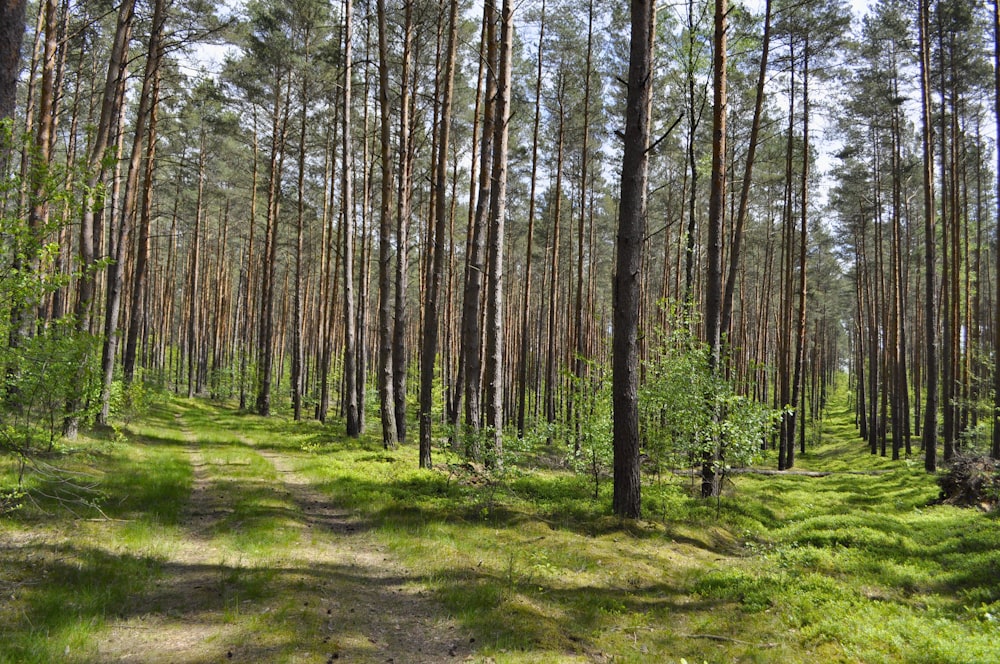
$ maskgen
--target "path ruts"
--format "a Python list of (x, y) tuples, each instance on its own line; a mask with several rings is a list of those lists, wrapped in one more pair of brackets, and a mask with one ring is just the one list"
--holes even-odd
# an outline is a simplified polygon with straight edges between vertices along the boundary
[(414, 663), (461, 661), (470, 655), (474, 642), (430, 595), (424, 584), (390, 555), (365, 522), (334, 503), (295, 469), (295, 458), (277, 451), (257, 448), (234, 431), (227, 432), (234, 442), (223, 446), (244, 455), (260, 455), (276, 472), (253, 478), (255, 494), (266, 496), (271, 515), (280, 515), (283, 528), (294, 530), (290, 545), (279, 543), (263, 552), (239, 550), (240, 521), (234, 521), (236, 490), (226, 490), (235, 483), (247, 481), (232, 474), (246, 465), (218, 462), (201, 444), (180, 415), (175, 424), (183, 434), (193, 473), (192, 490), (178, 529), (165, 534), (163, 569), (151, 594), (140, 602), (149, 609), (110, 623), (99, 651), (103, 662), (277, 662), (284, 661)]

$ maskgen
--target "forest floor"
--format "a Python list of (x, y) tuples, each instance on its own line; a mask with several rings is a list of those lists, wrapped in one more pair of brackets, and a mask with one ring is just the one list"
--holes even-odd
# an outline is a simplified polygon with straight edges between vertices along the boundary
[[(0, 522), (0, 662), (667, 662), (997, 662), (1000, 654), (1000, 520), (981, 511), (936, 504), (937, 487), (914, 460), (894, 462), (867, 454), (845, 411), (833, 412), (822, 428), (814, 428), (797, 468), (826, 474), (738, 475), (718, 503), (691, 497), (691, 478), (669, 474), (648, 478), (643, 492), (646, 521), (623, 524), (608, 516), (610, 483), (603, 480), (595, 500), (593, 481), (564, 470), (552, 449), (524, 451), (520, 464), (502, 477), (487, 477), (440, 448), (435, 470), (418, 470), (412, 444), (387, 453), (371, 434), (355, 442), (318, 423), (254, 417), (207, 401), (166, 399), (120, 433), (83, 438), (28, 476), (34, 498)], [(0, 481), (8, 482), (11, 467), (1, 462)]]

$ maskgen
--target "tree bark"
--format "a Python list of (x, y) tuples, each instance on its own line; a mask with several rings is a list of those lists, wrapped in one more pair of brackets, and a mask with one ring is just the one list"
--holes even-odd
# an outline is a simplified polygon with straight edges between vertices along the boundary
[[(103, 93), (99, 120), (87, 162), (87, 181), (85, 186), (79, 236), (79, 268), (80, 276), (77, 287), (77, 297), (74, 310), (78, 333), (89, 334), (91, 330), (91, 318), (96, 289), (95, 259), (97, 230), (95, 224), (99, 207), (103, 209), (103, 201), (98, 196), (98, 185), (104, 174), (104, 157), (110, 143), (111, 128), (122, 104), (122, 83), (126, 69), (136, 0), (125, 0), (119, 7), (115, 31)], [(69, 399), (63, 430), (65, 437), (72, 439), (76, 437), (79, 427), (79, 411), (84, 398), (78, 395)], [(85, 363), (81, 363), (79, 372), (80, 384), (84, 383)]]
[[(715, 0), (713, 89), (712, 170), (711, 175), (708, 226), (707, 264), (708, 269), (705, 304), (705, 333), (709, 351), (709, 370), (714, 373), (721, 373), (722, 287), (722, 246), (724, 206), (726, 193), (726, 138), (727, 84), (726, 70), (727, 56), (727, 0)], [(712, 450), (704, 453), (702, 472), (702, 497), (717, 496), (719, 489), (715, 467), (721, 455), (721, 440), (714, 440)], [(713, 419), (720, 417), (717, 404), (711, 403)]]
[(483, 13), (486, 75), (479, 171), (480, 184), (468, 249), (468, 264), (464, 289), (461, 341), (461, 352), (465, 376), (465, 426), (468, 437), (465, 453), (471, 458), (479, 459), (482, 453), (478, 433), (482, 425), (482, 330), (480, 324), (482, 294), (486, 264), (487, 219), (489, 211), (495, 131), (495, 119), (497, 56), (495, 25), (496, 8), (494, 0), (485, 0)]
[(433, 236), (430, 240), (431, 270), (427, 291), (427, 300), (424, 317), (421, 370), (419, 434), (419, 464), (421, 468), (431, 468), (433, 386), (438, 343), (439, 303), (445, 252), (445, 237), (448, 219), (447, 192), (447, 164), (451, 124), (451, 109), (457, 45), (458, 11), (457, 0), (450, 0), (449, 32), (444, 69), (445, 80), (440, 117), (436, 158), (435, 185), (436, 192)]
[(545, 27), (545, 0), (542, 0), (540, 15), (535, 86), (534, 113), (532, 136), (531, 178), (528, 204), (527, 243), (525, 254), (524, 280), (522, 304), (522, 320), (518, 361), (517, 406), (517, 429), (519, 437), (523, 437), (525, 430), (527, 394), (527, 364), (530, 333), (533, 317), (528, 314), (530, 304), (532, 281), (532, 259), (536, 208), (537, 180), (541, 110), (541, 94), (543, 79), (543, 62)]
[[(21, 49), (25, 28), (26, 0), (5, 0), (0, 5), (0, 119), (12, 118), (16, 107), (17, 85), (20, 73)], [(4, 153), (10, 148), (5, 145)], [(6, 166), (6, 159), (3, 159), (3, 166)]]
[(736, 282), (740, 263), (745, 232), (745, 225), (748, 212), (751, 185), (756, 152), (758, 146), (763, 106), (771, 33), (771, 0), (766, 0), (761, 54), (756, 89), (754, 110), (735, 225), (733, 235), (733, 243), (730, 249), (728, 275), (725, 285), (720, 326), (722, 336), (731, 334), (733, 306)]
[(353, 0), (344, 0), (344, 69), (342, 89), (343, 114), (342, 119), (342, 167), (341, 176), (342, 198), (343, 249), (344, 309), (344, 405), (347, 436), (358, 437), (361, 432), (361, 425), (358, 394), (357, 366), (358, 356), (355, 302), (354, 261), (355, 255), (353, 172), (351, 105), (352, 51)]
[(637, 338), (640, 297), (640, 277), (646, 217), (646, 195), (649, 135), (649, 101), (651, 93), (652, 55), (650, 47), (655, 11), (650, 0), (630, 0), (631, 26), (624, 151), (622, 165), (614, 296), (613, 360), (614, 513), (623, 518), (639, 518), (641, 514), (641, 486), (639, 454), (638, 381), (639, 377)]
[(393, 394), (395, 402), (395, 417), (398, 441), (403, 444), (407, 438), (406, 406), (409, 351), (407, 336), (409, 317), (407, 300), (408, 280), (409, 219), (411, 214), (413, 156), (410, 125), (411, 121), (410, 68), (413, 35), (413, 0), (405, 0), (403, 46), (400, 83), (399, 160), (396, 239), (397, 255), (395, 278), (395, 316), (393, 332)]
[[(98, 416), (98, 423), (107, 424), (110, 413), (111, 388), (119, 339), (119, 322), (124, 283), (125, 260), (128, 243), (128, 237), (135, 222), (138, 204), (139, 176), (142, 163), (144, 141), (148, 138), (150, 146), (144, 155), (151, 161), (150, 153), (154, 151), (155, 133), (146, 134), (147, 124), (151, 125), (151, 120), (158, 98), (158, 83), (165, 4), (164, 0), (156, 0), (148, 46), (146, 64), (136, 117), (132, 150), (126, 180), (123, 209), (120, 216), (114, 255), (109, 267), (102, 356), (102, 378), (101, 409)], [(136, 282), (142, 282), (141, 276), (133, 274), (132, 289), (137, 291)], [(145, 226), (145, 238), (140, 238), (140, 245), (148, 242), (148, 226)], [(138, 316), (139, 312), (133, 309), (132, 316)], [(45, 85), (43, 80), (43, 101), (45, 97)], [(51, 20), (53, 31), (55, 21), (53, 16)], [(146, 268), (144, 259), (140, 267)], [(55, 11), (53, 1), (51, 11)], [(136, 269), (140, 266), (137, 260)]]
[(392, 227), (391, 210), (393, 182), (390, 156), (391, 136), (389, 100), (389, 86), (388, 31), (385, 4), (385, 0), (377, 0), (379, 64), (380, 148), (381, 170), (381, 190), (379, 228), (379, 261), (378, 383), (383, 445), (385, 449), (395, 448), (398, 441), (394, 395), (392, 330), (393, 326), (392, 311)]
[(934, 241), (935, 213), (933, 182), (933, 166), (932, 115), (929, 78), (930, 70), (928, 0), (919, 0), (918, 32), (919, 36), (921, 91), (921, 125), (922, 147), (924, 222), (925, 231), (924, 242), (925, 256), (924, 293), (926, 397), (924, 412), (923, 442), (925, 454), (925, 471), (936, 472), (938, 391), (938, 373), (935, 292), (935, 245)]
[(494, 141), (487, 268), (486, 341), (485, 381), (486, 385), (486, 424), (490, 429), (491, 448), (486, 455), (487, 464), (496, 467), (502, 467), (502, 436), (504, 424), (503, 390), (505, 381), (503, 308), (504, 302), (504, 242), (507, 188), (507, 166), (512, 83), (513, 11), (511, 0), (504, 0), (500, 18), (500, 48), (495, 111), (495, 125), (496, 137)]
[[(994, 400), (993, 405), (991, 455), (993, 459), (1000, 459), (1000, 304), (996, 300), (1000, 295), (1000, 151), (997, 151), (997, 214), (996, 218), (997, 230), (997, 244), (995, 249), (996, 261), (994, 265), (994, 327), (993, 352), (995, 365), (993, 373), (994, 389)], [(997, 136), (1000, 136), (1000, 0), (994, 0), (993, 8), (994, 64), (994, 108)]]

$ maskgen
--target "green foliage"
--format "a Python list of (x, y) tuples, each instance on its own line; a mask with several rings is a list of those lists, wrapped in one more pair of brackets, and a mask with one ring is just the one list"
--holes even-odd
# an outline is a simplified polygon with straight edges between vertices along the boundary
[[(453, 468), (418, 469), (415, 444), (384, 451), (377, 431), (349, 440), (337, 428), (279, 417), (263, 418), (205, 401), (174, 399), (154, 404), (130, 426), (127, 440), (95, 455), (73, 452), (66, 458), (98, 465), (105, 520), (81, 520), (32, 501), (0, 521), (0, 562), (8, 573), (0, 614), (9, 636), (0, 646), (0, 661), (96, 661), (109, 637), (139, 625), (150, 631), (172, 616), (197, 614), (219, 634), (253, 633), (253, 639), (281, 639), (277, 649), (257, 652), (259, 660), (286, 661), (332, 634), (331, 642), (372, 627), (372, 613), (336, 611), (357, 596), (356, 583), (374, 598), (387, 577), (382, 606), (409, 608), (419, 595), (441, 601), (476, 658), (507, 662), (587, 660), (597, 654), (623, 661), (751, 661), (978, 662), (997, 661), (999, 522), (979, 511), (932, 503), (938, 493), (934, 480), (918, 467), (893, 464), (858, 449), (847, 410), (834, 410), (822, 446), (806, 458), (815, 470), (880, 470), (880, 474), (835, 473), (824, 477), (746, 475), (737, 500), (722, 499), (720, 514), (675, 483), (658, 483), (645, 493), (648, 508), (665, 515), (664, 522), (623, 525), (609, 517), (578, 474), (532, 466), (552, 458), (543, 431), (526, 437), (520, 446), (505, 438), (504, 473), (491, 479), (455, 456)], [(374, 555), (390, 576), (367, 575), (364, 566), (317, 563), (310, 555), (349, 541)], [(212, 556), (192, 568), (189, 557), (193, 546), (211, 546)], [(483, 518), (484, 498), (492, 491), (492, 506)], [(128, 575), (129, 583), (119, 590), (116, 576)]]
[(564, 437), (568, 442), (567, 459), (570, 466), (576, 472), (588, 476), (593, 484), (593, 496), (596, 501), (600, 495), (600, 480), (611, 472), (613, 465), (613, 431), (611, 381), (605, 367), (593, 361), (586, 361), (583, 376), (573, 376), (571, 380), (575, 410), (575, 421), (564, 425)]
[(111, 413), (126, 426), (147, 414), (158, 395), (142, 380), (141, 376), (137, 375), (131, 382), (117, 380), (112, 383), (111, 392)]
[(780, 413), (740, 393), (734, 383), (710, 368), (708, 347), (690, 331), (697, 322), (673, 312), (666, 328), (656, 333), (648, 361), (644, 365), (646, 378), (640, 390), (640, 416), (643, 422), (645, 450), (658, 468), (688, 467), (699, 464), (705, 455), (713, 455), (718, 448), (717, 471), (734, 467), (751, 466), (763, 457), (762, 442), (776, 424)]
[(0, 450), (26, 459), (37, 454), (51, 451), (60, 433), (64, 419), (69, 416), (82, 414), (67, 412), (67, 402), (91, 384), (97, 368), (96, 340), (92, 336), (77, 333), (71, 321), (58, 321), (30, 336), (21, 337), (16, 345), (7, 345), (0, 349), (0, 366), (7, 368), (2, 391), (3, 404), (0, 408)]

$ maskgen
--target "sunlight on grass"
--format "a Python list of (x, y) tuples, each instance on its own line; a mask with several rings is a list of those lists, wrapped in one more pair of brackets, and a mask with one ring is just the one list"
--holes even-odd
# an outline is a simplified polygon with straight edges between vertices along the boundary
[[(384, 451), (372, 426), (360, 440), (347, 439), (336, 426), (249, 415), (202, 401), (170, 399), (129, 429), (130, 440), (97, 442), (89, 452), (69, 451), (65, 460), (99, 476), (97, 502), (111, 521), (83, 521), (43, 503), (0, 520), (5, 589), (14, 598), (0, 603), (0, 620), (7, 624), (0, 662), (89, 661), (110, 623), (141, 610), (142, 597), (155, 597), (172, 561), (200, 540), (217, 552), (209, 567), (192, 573), (232, 647), (253, 648), (271, 661), (296, 661), (296, 652), (350, 651), (362, 659), (373, 652), (358, 622), (345, 623), (333, 642), (318, 639), (329, 626), (324, 611), (299, 601), (320, 584), (336, 589), (342, 571), (297, 568), (292, 553), (316, 539), (304, 527), (302, 507), (286, 489), (269, 455), (279, 455), (337, 507), (355, 515), (379, 549), (389, 551), (408, 572), (400, 582), (409, 593), (430, 593), (475, 637), (475, 653), (498, 662), (587, 662), (612, 656), (619, 662), (775, 662), (990, 662), (1000, 660), (1000, 522), (977, 511), (935, 504), (937, 486), (918, 463), (873, 457), (856, 434), (848, 411), (833, 409), (798, 467), (833, 472), (826, 477), (735, 475), (720, 502), (694, 499), (690, 477), (648, 477), (644, 487), (646, 521), (624, 524), (609, 516), (611, 483), (605, 480), (595, 500), (591, 481), (563, 470), (513, 467), (501, 479), (475, 475), (445, 449), (436, 449), (434, 470), (419, 470), (415, 445)], [(183, 524), (196, 483), (207, 519), (197, 531)], [(169, 611), (170, 596), (161, 594), (157, 607)]]

